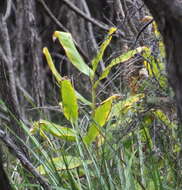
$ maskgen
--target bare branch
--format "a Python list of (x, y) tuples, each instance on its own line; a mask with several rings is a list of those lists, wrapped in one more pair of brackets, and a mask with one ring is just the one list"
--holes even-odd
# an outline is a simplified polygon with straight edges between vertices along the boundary
[(82, 17), (93, 24), (104, 30), (108, 31), (110, 27), (110, 26), (107, 25), (100, 22), (93, 18), (89, 16), (83, 12), (72, 3), (68, 0), (62, 0), (67, 6), (80, 16)]
[(0, 46), (0, 55), (6, 63), (7, 62), (8, 62), (7, 58), (2, 48)]
[[(98, 46), (94, 35), (92, 23), (89, 22), (88, 24), (88, 28), (90, 35), (91, 40), (94, 48), (95, 50), (95, 52), (94, 53), (98, 51), (99, 47)], [(82, 3), (86, 13), (90, 18), (91, 16), (91, 15), (87, 4), (85, 0), (81, 0)], [(103, 61), (100, 61), (100, 63), (102, 71), (105, 69), (105, 65), (104, 65)]]
[(44, 1), (45, 0), (38, 0), (41, 4), (50, 18), (56, 23), (56, 25), (60, 27), (60, 29), (66, 32), (68, 32), (68, 29), (62, 25), (62, 23), (57, 19), (49, 8)]
[[(93, 30), (92, 23), (89, 22), (88, 24), (88, 28), (90, 35), (90, 37), (92, 41), (93, 46), (96, 51), (98, 50), (98, 46), (94, 35)], [(81, 0), (82, 3), (85, 11), (88, 16), (91, 17), (91, 15), (87, 4), (85, 0)]]
[(20, 108), (19, 106), (17, 94), (15, 82), (15, 76), (14, 72), (13, 59), (11, 47), (10, 42), (9, 34), (6, 21), (5, 20), (3, 16), (2, 18), (0, 18), (1, 27), (0, 29), (3, 39), (4, 43), (4, 47), (6, 54), (7, 60), (6, 64), (8, 69), (10, 83), (10, 87), (12, 94), (12, 96), (15, 102), (17, 111), (20, 112)]
[(9, 17), (11, 12), (12, 0), (7, 0), (7, 5), (6, 12), (4, 16), (4, 20), (7, 20)]

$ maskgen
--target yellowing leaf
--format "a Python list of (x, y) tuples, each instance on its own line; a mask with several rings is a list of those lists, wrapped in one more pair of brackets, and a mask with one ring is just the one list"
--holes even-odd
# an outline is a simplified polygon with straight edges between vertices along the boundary
[[(50, 70), (51, 70), (59, 85), (60, 85), (63, 79), (56, 69), (51, 56), (47, 48), (45, 48), (47, 47), (43, 48), (43, 52), (46, 57), (46, 59), (50, 68)], [(78, 99), (82, 102), (87, 105), (90, 105), (91, 107), (91, 102), (90, 102), (87, 100), (77, 92), (75, 92)]]
[(61, 139), (72, 141), (75, 141), (76, 137), (76, 133), (73, 129), (65, 127), (63, 127), (54, 123), (44, 120), (39, 120), (41, 121), (35, 122), (34, 121), (33, 126), (30, 130), (30, 131), (33, 135), (34, 133), (40, 131), (44, 131), (52, 135)]
[(81, 72), (88, 76), (93, 76), (94, 74), (93, 72), (84, 61), (83, 59), (77, 50), (75, 46), (74, 41), (70, 33), (55, 31), (53, 35), (54, 38), (58, 38), (58, 39), (60, 43), (64, 49), (67, 56), (67, 57), (74, 66)]
[(108, 36), (107, 36), (105, 41), (102, 43), (98, 53), (97, 53), (96, 57), (92, 60), (92, 65), (94, 73), (95, 72), (97, 68), (99, 61), (101, 61), (104, 53), (105, 51), (105, 50), (109, 44), (112, 38), (112, 34), (117, 30), (117, 28), (113, 28), (113, 26), (109, 31)]
[(124, 62), (129, 60), (131, 58), (137, 53), (140, 53), (146, 49), (146, 47), (139, 47), (134, 50), (129, 51), (126, 53), (125, 53), (118, 57), (112, 60), (110, 64), (106, 67), (99, 79), (99, 81), (107, 77), (112, 67), (116, 66), (116, 65)]
[(86, 135), (83, 139), (83, 140), (86, 145), (90, 145), (94, 140), (100, 133), (100, 128), (104, 126), (107, 121), (108, 118), (111, 110), (113, 98), (115, 97), (111, 98), (108, 98), (110, 99), (104, 101), (104, 103), (99, 106), (95, 111), (95, 113), (93, 117), (93, 122), (92, 122)]
[(45, 56), (50, 69), (52, 72), (58, 83), (60, 83), (62, 79), (61, 75), (58, 73), (56, 69), (51, 56), (48, 49), (45, 47), (43, 48), (43, 52)]
[(152, 57), (151, 51), (148, 47), (144, 53), (143, 52), (143, 57), (147, 60), (149, 61), (144, 61), (144, 65), (145, 67), (148, 71), (148, 72), (151, 77), (155, 77), (161, 86), (164, 88), (167, 86), (167, 79), (162, 73), (166, 72), (165, 71), (165, 67), (164, 63), (160, 60), (156, 60), (154, 57), (153, 55)]
[(135, 104), (136, 103), (145, 97), (145, 95), (143, 94), (137, 94), (129, 97), (125, 100), (120, 101), (116, 104), (113, 106), (112, 111), (112, 116), (116, 116), (117, 117), (121, 115), (119, 114), (124, 114), (128, 112), (129, 110), (133, 110), (134, 111), (133, 109)]
[(156, 117), (160, 120), (167, 126), (171, 128), (175, 128), (177, 126), (172, 122), (171, 122), (167, 116), (162, 110), (158, 109), (156, 110), (154, 110), (153, 113)]
[(70, 121), (74, 123), (77, 121), (78, 117), (78, 107), (77, 100), (74, 88), (73, 88), (71, 83), (70, 80), (68, 80), (64, 79), (61, 83), (61, 92), (62, 100), (63, 112), (66, 118)]

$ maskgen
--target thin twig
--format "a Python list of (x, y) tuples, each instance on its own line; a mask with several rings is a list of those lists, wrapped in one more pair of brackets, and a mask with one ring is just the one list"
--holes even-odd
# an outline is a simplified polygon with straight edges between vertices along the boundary
[(72, 3), (68, 0), (62, 0), (63, 2), (64, 3), (72, 10), (80, 16), (93, 24), (104, 30), (108, 31), (110, 27), (108, 25), (104, 24), (89, 16), (83, 12)]
[[(89, 16), (83, 12), (81, 10), (68, 0), (62, 0), (63, 2), (64, 3), (72, 10), (80, 16), (89, 22), (90, 22), (96, 26), (102, 29), (103, 30), (108, 31), (111, 27), (108, 25), (104, 23), (102, 23), (99, 21), (98, 21), (90, 16)], [(118, 29), (117, 32), (117, 34), (121, 35), (120, 36), (120, 37), (125, 38), (125, 36), (122, 31)]]
[(2, 48), (0, 46), (0, 55), (6, 63), (7, 61), (8, 63), (7, 57), (4, 52)]
[[(93, 27), (91, 22), (88, 22), (88, 28), (90, 35), (91, 40), (95, 51), (93, 52), (96, 53), (97, 52), (99, 48), (96, 41), (93, 30)], [(86, 0), (81, 0), (82, 3), (86, 13), (90, 18), (91, 16), (88, 6), (86, 2)], [(103, 61), (101, 59), (100, 64), (102, 71), (105, 69), (105, 66)]]
[(9, 17), (11, 12), (12, 0), (7, 0), (7, 6), (6, 11), (4, 17), (4, 18), (6, 21)]
[(9, 33), (7, 26), (7, 24), (3, 16), (1, 19), (0, 17), (1, 29), (0, 29), (3, 39), (4, 43), (4, 47), (6, 54), (7, 60), (6, 64), (8, 69), (9, 77), (10, 87), (13, 99), (14, 99), (14, 102), (16, 106), (17, 112), (21, 113), (20, 112), (20, 106), (19, 106), (17, 93), (15, 81), (15, 77), (13, 61), (12, 49), (11, 49)]
[(33, 98), (28, 92), (26, 89), (24, 89), (20, 82), (20, 81), (17, 77), (16, 82), (17, 88), (23, 93), (24, 97), (28, 98), (31, 102), (35, 102)]
[[(88, 28), (90, 35), (91, 40), (94, 48), (96, 52), (98, 50), (98, 46), (95, 38), (93, 30), (92, 23), (89, 22), (88, 24)], [(90, 18), (91, 16), (86, 0), (81, 0), (81, 1), (83, 5), (83, 7), (86, 13)]]
[(151, 20), (144, 25), (140, 30), (138, 33), (134, 42), (134, 45), (133, 46), (135, 47), (138, 40), (143, 31), (155, 20), (153, 19)]

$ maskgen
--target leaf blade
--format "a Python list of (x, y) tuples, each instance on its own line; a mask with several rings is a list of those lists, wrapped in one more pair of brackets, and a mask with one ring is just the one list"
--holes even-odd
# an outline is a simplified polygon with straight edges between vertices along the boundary
[(84, 61), (83, 59), (77, 50), (72, 37), (70, 33), (55, 31), (53, 35), (53, 37), (58, 38), (58, 39), (60, 43), (64, 49), (67, 56), (71, 63), (81, 72), (88, 76), (93, 76), (93, 70), (90, 68), (88, 66)]
[(78, 118), (78, 105), (75, 91), (70, 81), (71, 80), (64, 79), (63, 81), (62, 79), (61, 86), (61, 94), (62, 98), (63, 112), (65, 116), (70, 122), (75, 123), (77, 122)]

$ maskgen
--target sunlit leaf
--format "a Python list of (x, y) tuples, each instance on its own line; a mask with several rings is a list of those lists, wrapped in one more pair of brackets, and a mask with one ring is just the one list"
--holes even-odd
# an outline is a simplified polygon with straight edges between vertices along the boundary
[(129, 110), (133, 110), (134, 112), (134, 109), (133, 109), (136, 103), (138, 102), (146, 96), (143, 94), (137, 94), (132, 96), (131, 96), (126, 99), (127, 100), (122, 100), (117, 103), (114, 106), (113, 104), (112, 112), (112, 116), (116, 116), (117, 117), (128, 112)]
[(60, 43), (64, 49), (67, 56), (67, 57), (74, 66), (81, 72), (88, 76), (93, 76), (93, 70), (89, 68), (87, 64), (86, 64), (81, 56), (77, 50), (75, 46), (74, 41), (70, 33), (55, 31), (53, 35), (54, 38), (58, 38), (58, 39)]
[(71, 83), (70, 80), (64, 79), (63, 81), (62, 79), (61, 86), (61, 94), (62, 100), (63, 112), (66, 118), (70, 121), (74, 123), (77, 121), (78, 117), (78, 105), (76, 96), (74, 88), (73, 88)]
[(181, 150), (181, 146), (178, 142), (178, 144), (174, 144), (173, 147), (173, 152), (175, 153), (179, 153)]
[[(150, 48), (147, 48), (143, 53), (143, 57), (148, 61), (144, 61), (144, 65), (146, 69), (147, 69), (149, 74), (151, 77), (155, 77), (161, 86), (161, 87), (166, 88), (167, 84), (167, 79), (165, 75), (164, 76), (165, 71), (165, 67), (164, 62), (161, 62), (163, 61), (159, 59), (155, 59), (155, 58), (152, 54)], [(165, 51), (166, 50), (162, 49), (162, 44), (161, 46), (161, 51)], [(164, 52), (161, 53), (164, 54)]]
[(48, 49), (45, 47), (43, 48), (43, 52), (45, 56), (50, 69), (52, 72), (58, 83), (60, 83), (62, 79), (61, 75), (58, 73), (56, 69), (51, 56)]
[(146, 49), (146, 47), (139, 47), (134, 50), (129, 51), (126, 53), (125, 53), (118, 57), (112, 60), (111, 62), (105, 69), (101, 75), (99, 79), (99, 81), (107, 77), (111, 69), (118, 64), (122, 63), (129, 60), (131, 58), (137, 53), (140, 53)]
[(50, 134), (61, 139), (72, 141), (75, 141), (76, 137), (76, 133), (73, 129), (65, 127), (63, 127), (54, 123), (44, 120), (41, 120), (33, 123), (33, 127), (30, 129), (30, 133), (33, 134), (40, 131), (41, 130)]
[(100, 133), (101, 127), (103, 127), (107, 121), (112, 107), (113, 98), (114, 99), (118, 97), (117, 95), (114, 95), (112, 96), (106, 100), (96, 109), (93, 117), (93, 121), (89, 127), (89, 129), (86, 135), (83, 139), (85, 144), (89, 145), (90, 144), (91, 144)]
[[(52, 71), (53, 75), (56, 79), (60, 86), (62, 79), (63, 81), (63, 77), (61, 77), (61, 76), (56, 69), (51, 56), (48, 49), (46, 47), (45, 49), (44, 47), (43, 52), (46, 57), (46, 59), (47, 61), (51, 71)], [(92, 103), (87, 100), (76, 91), (77, 92), (75, 92), (78, 99), (86, 105), (92, 105), (90, 104)]]
[[(52, 160), (49, 160), (49, 165), (52, 164), (54, 164), (54, 168), (55, 167), (57, 171), (67, 170), (71, 170), (72, 169), (77, 168), (83, 165), (83, 162), (80, 157), (68, 156), (59, 156), (61, 157), (52, 158)], [(37, 169), (40, 173), (41, 175), (45, 175), (46, 173), (46, 172), (43, 165), (41, 165), (37, 167)], [(84, 160), (85, 163), (90, 164), (93, 162), (91, 161), (86, 161)]]
[(118, 29), (116, 28), (111, 28), (109, 31), (108, 36), (107, 36), (105, 41), (102, 43), (100, 48), (99, 51), (96, 56), (92, 61), (92, 67), (94, 72), (96, 71), (99, 61), (101, 61), (106, 48), (107, 48), (108, 44), (109, 45), (112, 38), (112, 34)]

